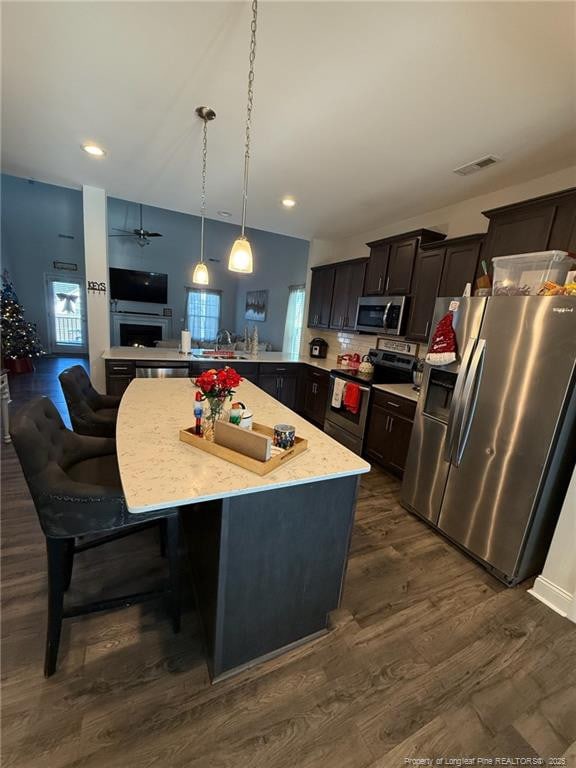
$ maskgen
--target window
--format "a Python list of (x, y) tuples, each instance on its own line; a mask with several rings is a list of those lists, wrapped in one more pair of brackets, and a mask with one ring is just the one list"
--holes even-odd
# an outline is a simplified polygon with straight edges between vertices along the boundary
[(187, 304), (186, 308), (187, 326), (193, 340), (212, 341), (216, 339), (220, 324), (221, 293), (216, 291), (188, 288), (187, 293)]
[(289, 290), (289, 295), (283, 346), (283, 352), (290, 354), (298, 355), (300, 351), (300, 346), (303, 324), (305, 297), (305, 287), (301, 285), (299, 286), (291, 286)]

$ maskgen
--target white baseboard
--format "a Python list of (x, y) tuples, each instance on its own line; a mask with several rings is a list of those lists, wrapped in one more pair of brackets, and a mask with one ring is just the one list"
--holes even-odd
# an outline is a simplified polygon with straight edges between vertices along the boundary
[(551, 582), (543, 576), (538, 576), (532, 589), (528, 590), (530, 594), (561, 615), (570, 619), (576, 623), (576, 614), (574, 611), (574, 603), (575, 597), (567, 591)]

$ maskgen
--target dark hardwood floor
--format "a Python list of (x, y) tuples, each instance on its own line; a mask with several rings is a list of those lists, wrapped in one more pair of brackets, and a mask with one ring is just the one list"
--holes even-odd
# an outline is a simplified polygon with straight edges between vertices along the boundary
[[(376, 469), (363, 478), (342, 609), (334, 613), (332, 633), (308, 645), (212, 687), (209, 682), (192, 597), (185, 594), (182, 634), (174, 636), (162, 604), (153, 604), (65, 621), (57, 674), (47, 681), (41, 676), (46, 612), (46, 571), (43, 538), (12, 446), (4, 446), (2, 458), (2, 766), (14, 768), (185, 768), (394, 768), (406, 765), (406, 758), (467, 757), (565, 757), (565, 765), (576, 767), (576, 627), (527, 595), (526, 585), (508, 590), (398, 505), (398, 482)], [(78, 556), (68, 600), (140, 590), (164, 572), (154, 531), (147, 531)], [(60, 363), (45, 360), (30, 381), (11, 382), (15, 405), (35, 392), (55, 392), (54, 374)]]

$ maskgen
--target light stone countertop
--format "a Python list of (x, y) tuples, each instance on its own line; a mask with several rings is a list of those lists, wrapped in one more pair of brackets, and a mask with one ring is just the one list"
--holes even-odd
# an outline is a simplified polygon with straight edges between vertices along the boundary
[(391, 393), (418, 403), (419, 393), (413, 389), (413, 384), (409, 383), (393, 383), (389, 384), (374, 384), (371, 386), (375, 389)]
[(122, 483), (129, 511), (136, 513), (279, 488), (369, 472), (371, 466), (362, 459), (248, 381), (243, 381), (234, 398), (244, 402), (253, 412), (256, 421), (273, 427), (277, 422), (295, 425), (297, 435), (306, 438), (309, 443), (308, 450), (277, 470), (263, 477), (179, 441), (179, 430), (193, 425), (194, 396), (197, 390), (189, 379), (135, 379), (130, 384), (121, 401), (117, 425), (117, 451)]
[[(202, 356), (184, 355), (176, 349), (168, 348), (128, 347), (116, 346), (104, 351), (101, 357), (106, 360), (126, 361), (191, 362), (211, 362), (220, 363), (227, 362), (221, 358), (212, 358), (208, 356)], [(265, 352), (260, 352), (255, 356), (239, 351), (240, 358), (232, 359), (228, 362), (232, 367), (236, 364), (249, 363), (294, 363), (307, 364), (328, 371), (337, 367), (336, 358), (319, 359), (306, 356), (290, 355), (279, 351)]]

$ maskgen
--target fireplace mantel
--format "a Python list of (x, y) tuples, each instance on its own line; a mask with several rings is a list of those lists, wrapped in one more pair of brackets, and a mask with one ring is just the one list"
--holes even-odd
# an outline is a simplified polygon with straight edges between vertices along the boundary
[(159, 315), (122, 312), (116, 312), (112, 311), (111, 316), (112, 321), (111, 328), (111, 342), (112, 346), (120, 346), (120, 327), (122, 323), (137, 325), (154, 325), (162, 328), (162, 339), (172, 338), (172, 318)]

